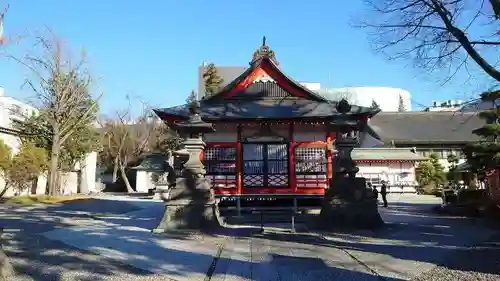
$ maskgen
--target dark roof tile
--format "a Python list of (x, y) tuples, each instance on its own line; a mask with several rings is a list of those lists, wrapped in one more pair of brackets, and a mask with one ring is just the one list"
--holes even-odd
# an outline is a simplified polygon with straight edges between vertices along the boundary
[[(241, 100), (228, 100), (216, 103), (212, 102), (208, 103), (201, 101), (201, 116), (207, 120), (225, 120), (229, 121), (233, 120), (272, 119), (270, 120), (289, 119), (294, 119), (325, 118), (338, 115), (336, 108), (336, 103), (330, 103), (318, 102), (302, 99), (298, 99), (293, 97), (291, 98), (254, 100), (247, 101)], [(161, 119), (167, 119), (172, 116), (178, 116), (186, 118), (189, 114), (188, 105), (183, 105), (174, 107), (154, 110)], [(351, 109), (351, 115), (371, 115), (377, 112), (372, 109), (364, 107), (353, 106)]]
[(386, 143), (393, 141), (396, 143), (433, 143), (437, 142), (444, 143), (462, 143), (478, 141), (480, 138), (471, 132), (475, 129), (481, 127), (485, 123), (475, 113), (471, 112), (380, 112), (369, 121), (369, 125), (379, 138)]

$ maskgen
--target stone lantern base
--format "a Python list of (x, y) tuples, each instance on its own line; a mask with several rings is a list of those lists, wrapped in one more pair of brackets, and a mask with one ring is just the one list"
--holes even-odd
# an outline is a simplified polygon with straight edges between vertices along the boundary
[(365, 178), (348, 178), (336, 177), (330, 188), (326, 191), (320, 215), (314, 224), (316, 228), (327, 230), (340, 229), (371, 229), (381, 227), (384, 223), (378, 211), (377, 200), (374, 196), (372, 190), (366, 188), (366, 182)]
[(153, 231), (153, 233), (162, 233), (172, 231), (184, 230), (195, 231), (211, 231), (220, 228), (223, 224), (220, 216), (218, 207), (215, 200), (213, 190), (209, 188), (209, 183), (207, 179), (203, 178), (198, 178), (192, 175), (187, 175), (187, 177), (178, 180), (176, 187), (170, 189), (168, 198), (164, 198), (165, 204), (165, 209), (163, 217), (160, 223)]

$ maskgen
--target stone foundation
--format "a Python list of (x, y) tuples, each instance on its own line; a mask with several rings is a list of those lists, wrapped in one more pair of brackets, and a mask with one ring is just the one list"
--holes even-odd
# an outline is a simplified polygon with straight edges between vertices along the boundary
[(337, 229), (371, 229), (381, 227), (384, 223), (378, 211), (377, 201), (374, 197), (372, 191), (366, 187), (364, 178), (337, 178), (333, 183), (331, 187), (326, 191), (320, 215), (315, 224), (316, 228), (328, 230)]
[(176, 187), (170, 189), (170, 193), (166, 202), (165, 211), (162, 219), (157, 228), (152, 231), (155, 233), (162, 233), (170, 231), (186, 230), (195, 231), (211, 231), (220, 228), (223, 224), (220, 216), (218, 207), (214, 198), (213, 190), (210, 189), (206, 178), (200, 178), (192, 177), (190, 178), (183, 178), (178, 181)]

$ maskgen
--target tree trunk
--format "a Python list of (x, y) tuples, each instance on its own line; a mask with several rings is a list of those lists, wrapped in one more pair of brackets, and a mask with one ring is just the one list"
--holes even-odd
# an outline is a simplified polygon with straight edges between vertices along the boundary
[(59, 192), (59, 187), (60, 183), (58, 182), (59, 180), (58, 173), (59, 171), (58, 166), (60, 150), (59, 139), (59, 135), (55, 134), (53, 140), (51, 155), (49, 171), (48, 184), (48, 195), (54, 196), (58, 194)]
[(0, 229), (0, 278), (6, 277), (12, 274), (14, 270), (13, 269), (12, 265), (11, 265), (7, 256), (4, 252), (3, 249), (2, 243), (2, 239), (1, 237), (3, 233), (3, 229), (4, 228)]
[(113, 174), (112, 182), (115, 183), (116, 183), (118, 177), (119, 161), (118, 157), (119, 156), (115, 157), (114, 161)]
[(127, 191), (127, 192), (132, 193), (136, 192), (132, 189), (132, 188), (129, 181), (127, 176), (126, 173), (124, 165), (119, 165), (119, 169), (121, 173), (122, 178), (125, 184)]
[(500, 0), (490, 0), (490, 3), (494, 12), (495, 17), (496, 19), (500, 19)]
[(0, 198), (2, 198), (9, 189), (10, 187), (10, 185), (8, 181), (7, 182), (6, 180), (5, 185), (1, 192), (0, 193)]

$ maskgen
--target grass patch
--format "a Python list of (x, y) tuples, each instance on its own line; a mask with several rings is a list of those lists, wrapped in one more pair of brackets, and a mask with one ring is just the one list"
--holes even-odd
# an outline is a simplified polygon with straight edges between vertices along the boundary
[(39, 204), (59, 204), (66, 203), (78, 200), (83, 200), (87, 199), (86, 197), (79, 195), (57, 196), (39, 195), (41, 196), (19, 196), (8, 199), (5, 203), (10, 204), (28, 205)]

